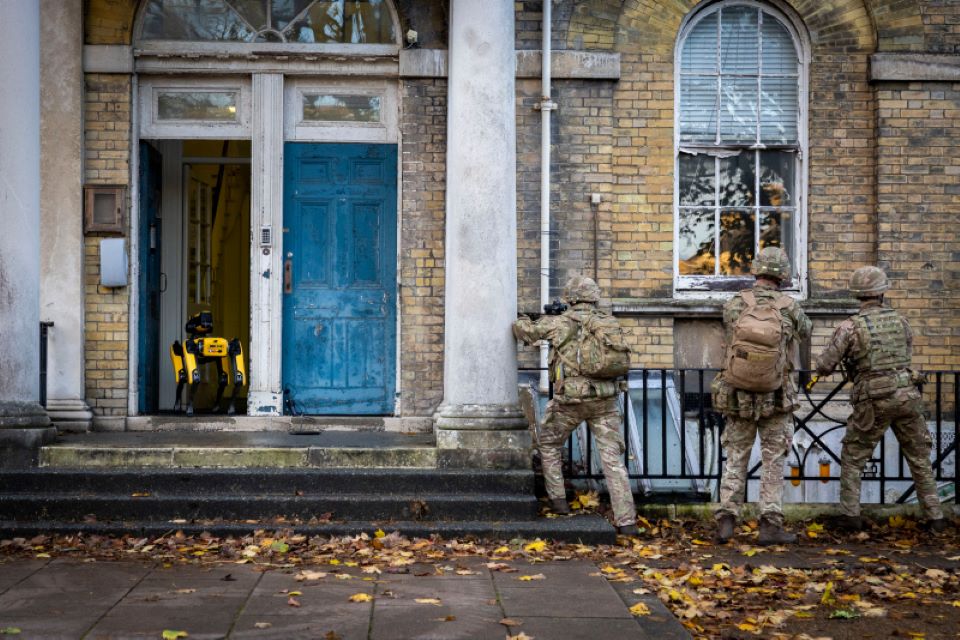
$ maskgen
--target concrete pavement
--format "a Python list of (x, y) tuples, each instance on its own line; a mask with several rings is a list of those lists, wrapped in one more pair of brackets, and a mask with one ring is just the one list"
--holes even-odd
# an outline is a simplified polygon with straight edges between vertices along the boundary
[[(654, 594), (635, 595), (628, 585), (615, 585), (603, 578), (597, 565), (590, 561), (508, 562), (515, 573), (489, 569), (485, 558), (456, 558), (443, 565), (411, 565), (406, 573), (367, 574), (355, 567), (316, 565), (305, 568), (325, 575), (303, 575), (297, 568), (265, 568), (249, 564), (185, 565), (166, 566), (156, 563), (67, 559), (0, 559), (0, 633), (19, 628), (18, 638), (112, 639), (161, 638), (164, 631), (187, 631), (189, 640), (223, 638), (385, 640), (440, 639), (500, 640), (522, 632), (533, 639), (587, 640), (602, 637), (670, 640), (690, 637)], [(652, 614), (635, 618), (628, 608), (642, 600)]]

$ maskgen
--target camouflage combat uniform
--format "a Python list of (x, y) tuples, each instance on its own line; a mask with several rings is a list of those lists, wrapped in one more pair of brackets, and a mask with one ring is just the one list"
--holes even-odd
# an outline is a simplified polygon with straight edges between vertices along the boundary
[[(566, 499), (562, 471), (562, 449), (571, 432), (582, 422), (586, 421), (594, 437), (601, 461), (614, 515), (614, 524), (619, 527), (636, 523), (636, 510), (623, 457), (625, 446), (621, 430), (622, 420), (617, 399), (619, 384), (611, 380), (600, 380), (583, 377), (569, 364), (564, 364), (562, 378), (559, 373), (557, 349), (552, 348), (550, 358), (550, 376), (554, 386), (554, 398), (548, 403), (539, 442), (543, 472), (547, 493), (552, 500)], [(514, 325), (514, 335), (528, 345), (545, 339), (554, 346), (562, 344), (578, 330), (578, 323), (568, 316), (584, 318), (597, 311), (593, 303), (580, 302), (559, 316), (544, 315), (535, 321), (523, 316)]]
[[(783, 520), (781, 503), (784, 479), (784, 463), (793, 439), (793, 425), (792, 412), (798, 407), (796, 386), (791, 375), (792, 359), (788, 357), (788, 363), (781, 388), (771, 392), (760, 393), (735, 389), (719, 375), (715, 378), (712, 388), (714, 408), (723, 413), (725, 420), (725, 429), (721, 441), (727, 456), (719, 494), (720, 504), (715, 514), (718, 518), (725, 515), (738, 516), (740, 504), (744, 501), (749, 460), (755, 439), (759, 433), (761, 448), (761, 472), (759, 501), (761, 517), (781, 526)], [(795, 300), (782, 311), (787, 354), (791, 354), (799, 341), (809, 337), (812, 324)], [(723, 320), (727, 345), (731, 344), (733, 328), (747, 305), (740, 293), (724, 305)], [(766, 300), (773, 301), (784, 295), (771, 283), (759, 279), (753, 289), (757, 301)]]
[(861, 476), (863, 468), (883, 436), (888, 426), (892, 427), (915, 482), (919, 502), (926, 516), (932, 520), (943, 518), (930, 459), (932, 440), (923, 415), (921, 395), (917, 387), (918, 375), (909, 369), (912, 347), (912, 333), (908, 322), (896, 311), (883, 305), (878, 298), (862, 301), (860, 313), (839, 324), (826, 348), (817, 360), (817, 376), (829, 375), (841, 362), (853, 383), (851, 402), (854, 411), (848, 420), (841, 455), (841, 481), (840, 498), (842, 514), (857, 517), (860, 511)]

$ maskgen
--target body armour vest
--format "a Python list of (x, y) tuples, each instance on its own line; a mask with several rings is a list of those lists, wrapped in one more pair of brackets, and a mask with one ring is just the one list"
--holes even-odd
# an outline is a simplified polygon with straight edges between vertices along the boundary
[(857, 314), (854, 319), (862, 343), (867, 350), (854, 360), (858, 374), (862, 375), (870, 372), (889, 371), (908, 368), (910, 364), (910, 356), (905, 328), (897, 311), (889, 308), (872, 308)]

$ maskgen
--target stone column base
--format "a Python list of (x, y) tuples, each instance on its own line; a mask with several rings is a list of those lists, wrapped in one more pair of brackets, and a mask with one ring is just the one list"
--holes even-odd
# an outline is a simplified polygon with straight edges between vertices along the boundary
[(50, 426), (50, 421), (44, 409), (37, 403), (20, 403), (2, 402), (0, 406), (0, 469), (28, 468), (38, 464), (40, 447), (52, 441), (56, 434), (56, 429)]
[(89, 432), (93, 419), (93, 413), (83, 399), (48, 399), (47, 404), (47, 413), (50, 419), (59, 432)]
[(438, 452), (438, 468), (451, 468), (525, 469), (530, 467), (530, 452), (532, 440), (527, 421), (519, 406), (481, 405), (446, 405), (440, 407), (435, 417), (435, 433)]

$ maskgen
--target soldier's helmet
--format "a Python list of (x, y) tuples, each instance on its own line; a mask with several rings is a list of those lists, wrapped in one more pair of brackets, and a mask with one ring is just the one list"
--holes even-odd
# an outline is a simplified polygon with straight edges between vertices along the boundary
[(779, 247), (768, 247), (762, 248), (753, 261), (751, 271), (754, 276), (758, 276), (762, 275), (778, 279), (782, 281), (790, 278), (790, 261), (785, 251)]
[(600, 300), (601, 292), (599, 287), (593, 279), (585, 276), (573, 276), (566, 283), (563, 296), (568, 303), (573, 304), (580, 302), (590, 302), (595, 303)]
[(887, 277), (884, 271), (877, 267), (873, 266), (866, 266), (857, 269), (852, 275), (849, 288), (852, 295), (857, 298), (879, 296), (889, 289), (890, 285)]

